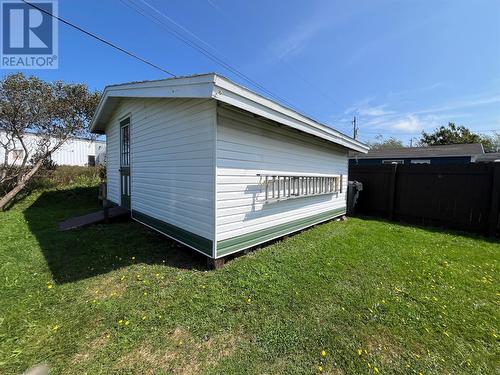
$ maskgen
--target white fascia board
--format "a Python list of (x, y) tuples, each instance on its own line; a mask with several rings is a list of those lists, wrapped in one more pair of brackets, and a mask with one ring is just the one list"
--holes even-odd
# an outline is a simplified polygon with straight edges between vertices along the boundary
[(91, 124), (91, 132), (97, 132), (102, 131), (106, 121), (105, 114), (111, 112), (105, 110), (109, 98), (145, 97), (150, 98), (212, 98), (290, 127), (353, 150), (365, 153), (369, 150), (367, 146), (325, 125), (319, 123), (293, 110), (283, 106), (254, 92), (232, 82), (224, 77), (211, 73), (196, 76), (114, 85), (106, 87)]
[(105, 89), (98, 106), (90, 127), (91, 132), (97, 132), (102, 131), (106, 120), (102, 121), (103, 114), (106, 113), (105, 109), (110, 98), (207, 98), (212, 98), (214, 77), (214, 74), (207, 74), (198, 76), (174, 79), (142, 82), (108, 86)]
[(355, 140), (331, 128), (316, 122), (294, 111), (231, 82), (223, 77), (216, 76), (215, 79), (213, 98), (271, 120), (281, 123), (290, 127), (343, 146), (349, 149), (365, 153), (368, 151), (368, 147), (362, 143)]

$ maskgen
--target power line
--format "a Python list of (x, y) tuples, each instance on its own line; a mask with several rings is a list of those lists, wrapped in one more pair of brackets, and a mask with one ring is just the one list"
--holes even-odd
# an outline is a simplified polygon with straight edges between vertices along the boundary
[(21, 0), (26, 4), (38, 10), (67, 25), (103, 43), (144, 63), (169, 75), (176, 78), (176, 75), (169, 71), (127, 50), (115, 44), (104, 39), (99, 36), (80, 27), (60, 17), (56, 16), (48, 11), (40, 7), (25, 0)]
[[(297, 78), (310, 87), (317, 91), (317, 93), (321, 95), (325, 99), (325, 103), (332, 104), (332, 103), (339, 107), (339, 111), (344, 106), (339, 103), (336, 99), (334, 99), (328, 94), (317, 84), (305, 77), (300, 70), (295, 68), (289, 63), (285, 61), (283, 57), (279, 57), (278, 61), (286, 67), (293, 73), (295, 78)], [(214, 6), (210, 0), (207, 0), (208, 3), (218, 11), (222, 13), (225, 17), (229, 17), (222, 10), (219, 6)], [(175, 23), (180, 27), (183, 28), (182, 26), (175, 22), (176, 21), (170, 20)], [(359, 108), (355, 107), (356, 114)], [(208, 45), (216, 51), (218, 51), (210, 45)], [(196, 38), (198, 37), (193, 34)], [(203, 41), (201, 42), (208, 44)]]
[[(314, 83), (305, 77), (300, 70), (296, 69), (282, 58), (279, 58), (279, 62), (288, 68), (294, 75), (319, 93), (324, 98), (326, 102), (330, 104), (332, 103), (336, 105), (340, 108), (343, 107), (339, 102), (335, 100), (328, 94), (318, 85)], [(359, 109), (355, 108), (356, 112)]]
[[(119, 0), (125, 5), (147, 19), (156, 23), (176, 38), (218, 64), (222, 66), (232, 73), (236, 75), (268, 95), (294, 109), (303, 112), (297, 107), (285, 99), (272, 92), (225, 61), (194, 41), (189, 39), (154, 15), (146, 12), (132, 0)], [(144, 0), (139, 0), (144, 4), (165, 19), (170, 20), (170, 18), (161, 11)], [(184, 27), (175, 22), (172, 22), (187, 31), (190, 35), (196, 35)], [(211, 46), (200, 38), (195, 36), (200, 41), (214, 50), (217, 50)]]

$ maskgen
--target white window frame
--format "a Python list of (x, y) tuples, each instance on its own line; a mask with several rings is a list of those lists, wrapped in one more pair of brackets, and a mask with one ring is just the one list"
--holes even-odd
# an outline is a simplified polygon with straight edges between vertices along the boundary
[(431, 164), (431, 160), (429, 159), (413, 159), (409, 162), (412, 164)]
[(404, 160), (402, 159), (384, 159), (383, 161), (382, 159), (382, 164), (404, 164)]

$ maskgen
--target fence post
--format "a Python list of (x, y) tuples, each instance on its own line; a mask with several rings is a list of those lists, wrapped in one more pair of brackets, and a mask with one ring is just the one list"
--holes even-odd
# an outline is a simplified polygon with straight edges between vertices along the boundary
[(394, 207), (396, 191), (396, 182), (397, 168), (397, 164), (391, 164), (389, 192), (389, 219), (392, 220), (394, 219)]
[(495, 162), (497, 163), (493, 163), (492, 174), (492, 178), (491, 197), (490, 201), (491, 203), (490, 207), (489, 228), (489, 232), (488, 230), (490, 236), (495, 236), (496, 234), (499, 222), (499, 212), (500, 206), (499, 202), (500, 198), (500, 162)]

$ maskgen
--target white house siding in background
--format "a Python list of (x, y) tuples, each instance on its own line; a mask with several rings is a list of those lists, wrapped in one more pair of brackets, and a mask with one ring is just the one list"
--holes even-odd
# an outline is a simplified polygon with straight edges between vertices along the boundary
[(89, 157), (94, 157), (95, 164), (102, 164), (104, 160), (103, 161), (105, 150), (105, 143), (101, 141), (94, 141), (83, 139), (74, 138), (69, 140), (59, 149), (52, 155), (52, 161), (58, 165), (66, 165), (85, 166), (89, 165), (90, 161)]
[[(106, 150), (104, 141), (94, 141), (86, 139), (72, 138), (67, 141), (57, 150), (52, 155), (52, 161), (57, 165), (66, 165), (85, 166), (89, 164), (89, 157), (95, 157), (95, 164), (103, 164)], [(21, 144), (16, 144), (12, 151), (9, 152), (8, 163), (17, 165), (21, 164), (24, 156), (24, 150)], [(35, 134), (25, 134), (25, 143), (28, 149), (30, 159), (36, 151), (38, 136)], [(4, 162), (5, 151), (3, 147), (0, 147), (0, 164)], [(5, 133), (0, 132), (0, 137), (3, 143), (6, 138)]]
[[(216, 214), (217, 256), (221, 256), (240, 249), (293, 231), (294, 225), (288, 229), (282, 225), (295, 221), (299, 227), (302, 219), (311, 218), (321, 221), (326, 217), (337, 216), (345, 213), (348, 165), (347, 150), (328, 142), (299, 134), (295, 131), (229, 108), (218, 108), (217, 145), (217, 210)], [(264, 203), (264, 192), (258, 174), (286, 174), (307, 176), (344, 175), (342, 192), (269, 203)], [(264, 233), (261, 239), (251, 233)], [(228, 240), (232, 238), (240, 238), (232, 241)], [(307, 226), (307, 219), (303, 226)]]
[[(180, 233), (184, 230), (214, 242), (214, 193), (215, 109), (215, 101), (204, 99), (131, 99), (123, 100), (107, 127), (107, 141), (108, 157), (107, 161), (108, 193), (109, 199), (117, 203), (121, 201), (120, 190), (119, 129), (121, 120), (130, 117), (131, 141), (131, 161), (130, 165), (131, 185), (131, 210), (134, 218), (152, 227), (156, 223), (150, 223), (151, 218), (168, 224), (171, 229)], [(209, 243), (209, 251), (211, 256), (212, 249)]]

